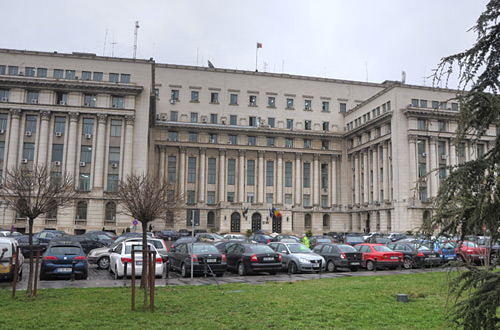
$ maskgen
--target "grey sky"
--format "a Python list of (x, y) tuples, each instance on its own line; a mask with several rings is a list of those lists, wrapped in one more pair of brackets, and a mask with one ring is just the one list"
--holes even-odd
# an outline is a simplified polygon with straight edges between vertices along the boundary
[[(347, 0), (343, 1), (257, 0), (246, 1), (230, 0), (207, 1), (203, 0), (158, 1), (100, 0), (73, 1), (67, 0), (28, 1), (19, 0), (2, 3), (2, 20), (4, 31), (0, 47), (18, 49), (65, 52), (80, 51), (123, 57), (133, 57), (134, 21), (139, 19), (137, 58), (155, 57), (156, 62), (206, 66), (209, 58), (217, 67), (255, 70), (256, 42), (263, 42), (263, 48), (259, 49), (258, 70), (262, 71), (364, 81), (400, 80), (402, 69), (407, 73), (406, 83), (423, 85), (425, 76), (431, 75), (440, 58), (468, 48), (475, 40), (475, 33), (469, 30), (485, 7), (487, 0), (420, 0), (416, 1), (394, 0)], [(427, 78), (426, 86), (432, 82)]]

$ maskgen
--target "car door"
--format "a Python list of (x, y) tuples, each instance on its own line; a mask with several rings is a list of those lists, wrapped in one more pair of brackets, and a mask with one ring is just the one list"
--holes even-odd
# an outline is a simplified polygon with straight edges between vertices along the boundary
[(281, 243), (280, 242), (277, 246), (277, 247), (276, 251), (282, 255), (282, 267), (284, 268), (288, 267), (288, 264), (291, 259), (291, 254), (290, 254), (288, 249), (285, 244)]
[(179, 244), (181, 245), (177, 246), (173, 255), (173, 259), (172, 260), (174, 269), (180, 269), (181, 264), (183, 259), (183, 257), (186, 253), (187, 245), (185, 244)]
[[(121, 258), (121, 255), (123, 247), (123, 243), (121, 243), (115, 247), (110, 254), (110, 267), (114, 267), (115, 263), (116, 264), (119, 258)], [(112, 264), (113, 266), (111, 266)]]

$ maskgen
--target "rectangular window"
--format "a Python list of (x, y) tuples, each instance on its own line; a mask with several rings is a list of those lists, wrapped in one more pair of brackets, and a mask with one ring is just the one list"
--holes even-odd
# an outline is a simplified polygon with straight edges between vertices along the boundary
[(120, 147), (111, 147), (110, 145), (109, 150), (109, 163), (112, 164), (119, 164), (120, 162)]
[(321, 207), (325, 208), (329, 207), (328, 199), (328, 195), (321, 195)]
[(234, 196), (235, 198), (235, 193), (233, 192), (227, 192), (227, 202), (234, 203), (235, 199)]
[(238, 103), (238, 95), (236, 94), (230, 94), (230, 105), (237, 105)]
[(304, 148), (306, 149), (310, 149), (311, 147), (311, 140), (309, 139), (304, 139)]
[(251, 146), (255, 146), (256, 142), (256, 137), (254, 136), (248, 136), (248, 145)]
[(303, 187), (306, 188), (310, 188), (310, 163), (304, 163), (303, 166)]
[(274, 161), (266, 161), (266, 186), (273, 186), (274, 182)]
[(93, 127), (94, 119), (90, 118), (84, 118), (83, 121), (82, 134), (85, 135), (92, 135), (93, 133)]
[(268, 97), (268, 107), (274, 108), (275, 106), (275, 97)]
[(303, 206), (306, 207), (310, 207), (311, 205), (311, 203), (310, 194), (304, 194), (303, 197)]
[(66, 105), (68, 101), (68, 93), (64, 92), (56, 92), (56, 104), (61, 105)]
[(65, 79), (72, 80), (76, 79), (75, 70), (66, 70), (65, 73)]
[(246, 199), (247, 203), (254, 203), (254, 193), (252, 192), (247, 192), (247, 197)]
[(293, 123), (293, 119), (287, 119), (286, 122), (286, 126), (287, 124), (286, 128), (288, 129), (292, 129), (294, 128), (293, 125), (294, 127)]
[(0, 75), (5, 75), (6, 71), (6, 66), (4, 65), (0, 65)]
[(109, 82), (117, 82), (115, 83), (119, 82), (119, 74), (117, 73), (109, 73)]
[(4, 160), (5, 147), (5, 143), (4, 141), (0, 141), (0, 160)]
[(235, 183), (235, 174), (236, 160), (234, 159), (228, 159), (228, 168), (227, 181), (227, 185), (234, 185)]
[(89, 191), (90, 189), (90, 174), (86, 173), (80, 173), (79, 178), (79, 182), (78, 189), (81, 191)]
[(438, 109), (439, 105), (439, 102), (434, 100), (432, 102), (431, 100), (431, 105), (433, 109)]
[(169, 131), (168, 134), (168, 141), (177, 141), (178, 139), (178, 135), (177, 131)]
[(255, 161), (253, 160), (248, 160), (247, 163), (247, 185), (252, 186), (254, 185), (255, 173)]
[(38, 103), (39, 94), (38, 91), (28, 91), (27, 96), (27, 102), (30, 103)]
[(197, 123), (198, 121), (198, 113), (194, 112), (191, 112), (190, 115), (190, 122), (193, 123)]
[(210, 184), (215, 184), (216, 182), (216, 159), (214, 158), (208, 158), (208, 170), (207, 183)]
[(329, 112), (329, 102), (327, 101), (323, 101), (322, 104), (322, 111), (325, 112)]
[(176, 181), (176, 156), (168, 156), (167, 176), (167, 181), (173, 183), (177, 182)]
[(411, 106), (414, 107), (418, 107), (419, 105), (419, 100), (417, 99), (411, 99)]
[(313, 110), (312, 109), (312, 100), (305, 100), (304, 105), (304, 110), (309, 111)]
[(420, 186), (419, 189), (419, 200), (422, 202), (427, 202), (427, 187)]
[(63, 158), (63, 144), (53, 144), (52, 153), (52, 160), (53, 162), (57, 161), (62, 162)]
[(311, 120), (305, 120), (304, 123), (304, 129), (307, 130), (311, 130), (312, 124), (311, 125)]
[(112, 96), (112, 107), (114, 108), (123, 109), (124, 107), (124, 98), (121, 96)]
[(326, 189), (328, 188), (328, 164), (321, 164), (321, 188)]
[(34, 133), (36, 132), (37, 124), (37, 116), (33, 115), (26, 115), (25, 131), (28, 132)]
[(172, 89), (171, 92), (171, 100), (174, 101), (178, 101), (179, 99), (179, 90), (175, 89)]
[(209, 143), (217, 143), (217, 134), (211, 133), (209, 135)]
[(347, 110), (347, 104), (342, 102), (340, 103), (339, 104), (339, 110), (341, 113), (345, 113)]
[(439, 171), (439, 178), (440, 180), (444, 180), (446, 177), (446, 169), (444, 168), (440, 168)]
[(82, 145), (81, 148), (80, 162), (90, 163), (92, 158), (92, 146), (88, 146)]
[(58, 79), (63, 79), (64, 74), (64, 70), (60, 69), (54, 69), (53, 72), (53, 78)]
[(38, 68), (37, 71), (37, 77), (42, 78), (46, 78), (47, 76), (47, 68)]
[(447, 102), (441, 102), (440, 105), (440, 109), (445, 110), (447, 109)]
[(113, 137), (119, 137), (121, 136), (122, 120), (112, 119), (111, 122), (111, 129), (110, 136)]
[(426, 148), (425, 150), (425, 140), (417, 140), (417, 150), (418, 154), (422, 156), (425, 152)]
[(250, 95), (249, 98), (249, 106), (257, 106), (257, 96), (254, 95)]
[(289, 205), (292, 204), (292, 194), (285, 194), (285, 204)]
[(477, 147), (477, 153), (478, 157), (483, 157), (485, 153), (485, 145), (483, 144), (478, 144)]
[(274, 128), (275, 126), (275, 118), (270, 118), (272, 117), (268, 118), (268, 124), (269, 128)]
[(214, 205), (215, 203), (215, 191), (207, 191), (207, 204), (210, 205)]
[(178, 121), (178, 111), (171, 111), (170, 114), (170, 120), (174, 122)]
[(29, 161), (33, 161), (34, 159), (34, 150), (35, 146), (34, 143), (24, 143), (23, 154), (23, 159), (27, 159)]
[(228, 138), (228, 143), (231, 144), (236, 144), (237, 142), (236, 135), (229, 135)]
[(218, 104), (219, 102), (218, 98), (219, 94), (216, 92), (212, 92), (211, 94), (210, 103), (214, 104)]
[(191, 91), (191, 102), (199, 102), (199, 92), (197, 91)]
[(451, 105), (451, 110), (456, 111), (458, 111), (458, 103), (452, 102)]
[(194, 157), (189, 157), (188, 160), (188, 178), (187, 182), (190, 183), (196, 183), (196, 158)]
[(285, 138), (285, 147), (288, 148), (293, 148), (293, 139), (291, 138)]
[(65, 128), (66, 118), (61, 116), (56, 116), (55, 119), (54, 127), (54, 131), (57, 136), (57, 134), (61, 135), (64, 134), (65, 130)]
[(322, 126), (323, 131), (329, 131), (329, 122), (324, 122), (323, 121)]
[(198, 136), (196, 132), (190, 132), (189, 135), (189, 142), (195, 143), (198, 142)]
[(193, 190), (188, 190), (187, 193), (187, 203), (190, 204), (194, 204), (195, 202), (195, 191)]
[(427, 108), (427, 100), (422, 100), (421, 98), (420, 103), (420, 107), (423, 108)]
[(9, 90), (5, 89), (0, 89), (0, 100), (3, 102), (7, 102), (9, 99)]
[(266, 193), (266, 203), (271, 204), (273, 203), (273, 193)]
[(213, 124), (217, 124), (218, 122), (218, 115), (216, 114), (210, 114), (210, 123)]
[(95, 107), (96, 105), (96, 96), (93, 94), (85, 94), (84, 97), (84, 106), (91, 107)]
[(34, 77), (35, 75), (35, 68), (33, 67), (26, 67), (25, 70), (25, 76), (30, 77)]
[(426, 120), (424, 119), (418, 119), (417, 124), (417, 128), (420, 130), (426, 130)]
[(237, 125), (237, 116), (235, 115), (230, 115), (230, 125)]
[(250, 116), (249, 119), (249, 126), (255, 127), (256, 125), (257, 127), (257, 121), (256, 117), (252, 116)]
[(107, 183), (107, 191), (110, 192), (117, 192), (118, 190), (119, 175), (117, 174), (108, 174)]
[(285, 162), (285, 187), (292, 187), (292, 162)]
[(120, 76), (120, 82), (123, 83), (130, 83), (131, 76), (130, 74), (126, 74), (122, 73)]
[(424, 162), (419, 162), (418, 165), (418, 176), (419, 178), (424, 177), (427, 172), (426, 167), (426, 163)]
[(266, 138), (267, 142), (267, 146), (274, 146), (274, 137), (268, 137)]
[(322, 150), (329, 150), (329, 141), (327, 140), (322, 140), (321, 142), (321, 146)]
[(293, 107), (294, 99), (292, 98), (287, 98), (286, 101), (286, 108), (289, 109), (293, 109)]
[(446, 122), (441, 120), (438, 120), (438, 129), (441, 133), (442, 132), (446, 131)]
[(18, 66), (9, 66), (8, 69), (8, 74), (11, 75), (18, 75), (19, 73), (19, 71)]
[(93, 75), (93, 80), (96, 81), (103, 81), (103, 72), (94, 72)]
[(82, 71), (82, 80), (91, 80), (92, 73), (88, 71)]

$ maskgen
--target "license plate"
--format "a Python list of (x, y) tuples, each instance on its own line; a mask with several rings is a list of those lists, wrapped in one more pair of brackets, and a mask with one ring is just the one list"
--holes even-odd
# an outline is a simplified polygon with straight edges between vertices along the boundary
[(10, 265), (8, 264), (4, 265), (0, 265), (0, 274), (9, 273), (10, 271)]
[(57, 270), (55, 270), (59, 273), (71, 273), (72, 269), (70, 268), (57, 268)]
[(390, 259), (392, 260), (396, 260), (399, 258), (396, 256), (391, 256)]
[(351, 265), (358, 265), (361, 263), (357, 262), (351, 262)]
[(274, 261), (274, 257), (265, 257), (264, 256), (263, 261)]
[(141, 266), (142, 265), (142, 261), (136, 261), (136, 265)]
[(217, 261), (217, 259), (207, 259), (207, 263), (216, 263)]

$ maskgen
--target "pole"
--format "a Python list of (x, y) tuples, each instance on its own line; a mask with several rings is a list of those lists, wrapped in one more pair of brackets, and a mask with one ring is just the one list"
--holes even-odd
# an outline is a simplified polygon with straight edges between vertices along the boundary
[(257, 45), (256, 50), (256, 61), (255, 70), (257, 73), (258, 69), (257, 66), (258, 60), (257, 62), (258, 58), (258, 51), (259, 47)]
[(193, 273), (194, 267), (193, 263), (194, 257), (193, 259), (194, 249), (194, 211), (195, 213), (194, 208), (191, 213), (192, 229), (192, 235), (191, 254), (191, 271), (190, 273), (191, 281), (193, 281)]

